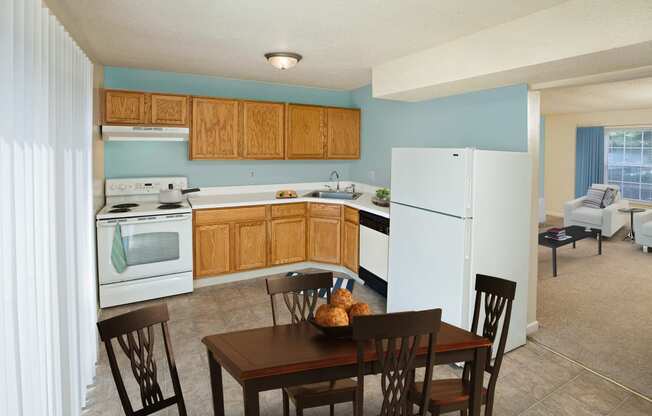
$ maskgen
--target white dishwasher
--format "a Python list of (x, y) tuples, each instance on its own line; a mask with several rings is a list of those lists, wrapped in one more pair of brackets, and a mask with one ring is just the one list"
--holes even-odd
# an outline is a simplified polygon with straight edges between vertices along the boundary
[(360, 231), (359, 277), (364, 281), (366, 285), (386, 297), (387, 291), (388, 262), (389, 246), (389, 227), (390, 223), (389, 219), (381, 216), (364, 211), (360, 211)]

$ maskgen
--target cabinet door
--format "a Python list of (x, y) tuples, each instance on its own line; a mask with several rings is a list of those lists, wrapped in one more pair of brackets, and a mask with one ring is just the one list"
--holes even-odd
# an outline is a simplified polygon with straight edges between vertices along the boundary
[(329, 218), (309, 218), (309, 248), (310, 260), (319, 261), (319, 262), (339, 264), (341, 256), (341, 224), (339, 219)]
[(128, 91), (106, 90), (105, 93), (104, 119), (105, 123), (130, 124), (145, 124), (146, 118), (145, 93)]
[(323, 159), (325, 155), (325, 130), (325, 108), (316, 106), (287, 104), (287, 114), (286, 155), (286, 159)]
[(190, 159), (238, 159), (239, 127), (239, 121), (238, 101), (207, 98), (193, 98), (192, 131), (190, 147)]
[(183, 126), (187, 126), (188, 101), (188, 97), (184, 96), (171, 95), (151, 94), (151, 114), (152, 118), (151, 123), (155, 125)]
[(229, 272), (231, 268), (230, 254), (231, 250), (230, 235), (230, 224), (218, 224), (195, 227), (195, 276), (210, 276)]
[(267, 263), (267, 229), (265, 221), (258, 221), (254, 222), (240, 223), (235, 224), (235, 270), (245, 270), (265, 267)]
[(285, 105), (281, 103), (273, 103), (245, 101), (242, 106), (243, 112), (243, 157), (251, 159), (284, 159), (284, 111)]
[(302, 217), (291, 218), (275, 219), (271, 221), (270, 231), (271, 257), (271, 264), (275, 265), (306, 261), (306, 219)]
[(353, 222), (345, 221), (343, 227), (343, 237), (342, 264), (346, 267), (354, 272), (358, 273), (358, 266), (359, 262), (358, 258), (359, 246), (359, 233), (358, 224)]
[(360, 110), (354, 109), (328, 108), (327, 113), (327, 158), (332, 159), (358, 159), (360, 156)]

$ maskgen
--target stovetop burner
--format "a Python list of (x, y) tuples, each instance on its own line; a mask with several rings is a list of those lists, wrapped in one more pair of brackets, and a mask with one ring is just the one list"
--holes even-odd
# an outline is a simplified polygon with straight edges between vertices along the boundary
[(122, 213), (128, 212), (132, 211), (128, 208), (115, 208), (108, 211), (110, 213)]
[(168, 204), (163, 204), (159, 206), (158, 205), (158, 209), (173, 209), (182, 208), (182, 204), (170, 203)]
[(132, 208), (137, 207), (140, 205), (136, 203), (120, 203), (122, 204), (117, 204), (112, 206), (112, 208), (119, 208), (117, 209), (124, 208)]

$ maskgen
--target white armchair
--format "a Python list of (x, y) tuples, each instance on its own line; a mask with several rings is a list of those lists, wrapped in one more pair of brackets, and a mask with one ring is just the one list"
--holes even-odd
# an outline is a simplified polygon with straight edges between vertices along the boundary
[(634, 227), (635, 239), (636, 243), (643, 246), (643, 251), (647, 252), (649, 247), (652, 247), (652, 210), (647, 210), (649, 211), (634, 214)]
[(629, 207), (629, 201), (622, 199), (619, 187), (615, 185), (597, 184), (593, 184), (593, 187), (604, 189), (608, 187), (617, 188), (619, 192), (617, 194), (614, 202), (606, 208), (601, 209), (584, 206), (582, 202), (586, 197), (582, 197), (564, 203), (564, 226), (576, 225), (600, 229), (603, 236), (610, 237), (628, 223), (629, 218), (627, 213), (622, 213), (617, 210)]

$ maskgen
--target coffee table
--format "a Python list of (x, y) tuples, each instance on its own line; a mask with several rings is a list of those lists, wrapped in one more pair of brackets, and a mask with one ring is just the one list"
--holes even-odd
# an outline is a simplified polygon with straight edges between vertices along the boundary
[(553, 271), (553, 276), (557, 277), (557, 249), (570, 243), (575, 249), (577, 241), (587, 238), (597, 238), (598, 242), (598, 255), (602, 255), (602, 247), (601, 230), (597, 229), (590, 229), (580, 226), (569, 226), (562, 228), (566, 231), (566, 235), (571, 237), (563, 241), (559, 241), (546, 237), (547, 232), (540, 233), (538, 239), (539, 245), (551, 248), (552, 249)]

